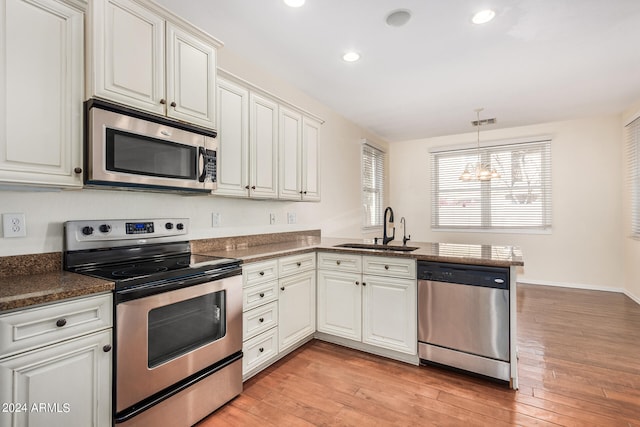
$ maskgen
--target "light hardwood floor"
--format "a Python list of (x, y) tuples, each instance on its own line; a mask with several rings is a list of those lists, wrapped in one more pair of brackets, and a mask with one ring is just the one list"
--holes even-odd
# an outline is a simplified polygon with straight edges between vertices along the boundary
[(243, 394), (201, 422), (197, 427), (230, 426), (421, 426), (435, 425), (458, 426), (619, 426), (640, 427), (640, 306), (622, 294), (541, 286), (518, 285), (518, 328), (520, 389), (514, 392), (503, 385), (438, 368), (413, 366), (319, 341), (309, 343), (245, 383)]

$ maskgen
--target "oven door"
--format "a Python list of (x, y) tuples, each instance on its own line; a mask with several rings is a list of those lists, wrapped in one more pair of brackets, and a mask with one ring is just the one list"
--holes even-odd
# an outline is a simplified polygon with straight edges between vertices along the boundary
[(216, 188), (216, 142), (212, 137), (192, 131), (176, 128), (167, 123), (157, 123), (117, 112), (91, 107), (88, 113), (88, 139), (86, 148), (87, 158), (87, 174), (85, 183), (89, 186), (105, 186), (131, 188), (171, 189), (176, 190), (210, 192)]
[(242, 289), (241, 276), (238, 275), (116, 304), (116, 413), (128, 408), (148, 397), (242, 350)]

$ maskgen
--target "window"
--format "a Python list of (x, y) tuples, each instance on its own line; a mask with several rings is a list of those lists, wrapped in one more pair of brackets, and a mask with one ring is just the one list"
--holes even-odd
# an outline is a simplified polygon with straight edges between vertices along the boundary
[(631, 122), (626, 127), (626, 134), (627, 156), (629, 164), (628, 167), (629, 180), (631, 192), (631, 206), (632, 218), (631, 222), (632, 234), (635, 238), (640, 238), (640, 116)]
[[(431, 154), (432, 164), (432, 229), (491, 230), (543, 230), (551, 228), (551, 154), (550, 139), (532, 141), (482, 147), (478, 154), (478, 149), (453, 149), (433, 150)], [(488, 164), (499, 172), (500, 177), (487, 181), (463, 181), (459, 179), (468, 164), (475, 164), (479, 156), (482, 163)]]
[(385, 153), (379, 149), (369, 144), (365, 141), (362, 146), (362, 163), (361, 167), (362, 173), (362, 193), (363, 215), (363, 229), (369, 229), (383, 227), (384, 180), (385, 176)]

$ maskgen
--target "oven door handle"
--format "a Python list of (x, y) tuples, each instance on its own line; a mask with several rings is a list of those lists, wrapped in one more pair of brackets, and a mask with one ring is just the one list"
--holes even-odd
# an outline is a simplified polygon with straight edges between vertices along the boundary
[(210, 282), (241, 274), (241, 268), (235, 266), (228, 269), (222, 269), (215, 272), (208, 272), (203, 275), (188, 277), (177, 278), (173, 280), (165, 280), (152, 282), (125, 289), (117, 290), (115, 295), (116, 303), (120, 303), (153, 295), (178, 289), (201, 284)]

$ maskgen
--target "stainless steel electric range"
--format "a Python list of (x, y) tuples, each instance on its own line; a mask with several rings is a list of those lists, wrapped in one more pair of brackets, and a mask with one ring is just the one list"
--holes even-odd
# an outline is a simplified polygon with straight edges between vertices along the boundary
[(240, 260), (192, 254), (187, 239), (189, 219), (167, 219), (103, 220), (71, 221), (65, 223), (64, 269), (70, 271), (115, 281), (114, 302), (114, 423), (119, 427), (142, 426), (191, 426), (242, 392), (242, 292)]

